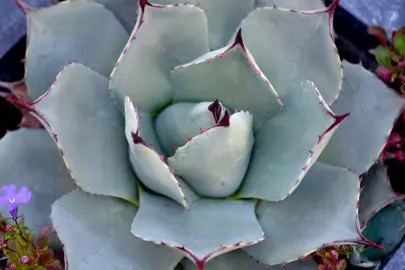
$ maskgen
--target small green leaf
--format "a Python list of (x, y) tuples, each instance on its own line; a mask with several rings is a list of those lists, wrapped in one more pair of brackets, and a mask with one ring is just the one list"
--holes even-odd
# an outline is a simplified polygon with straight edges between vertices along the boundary
[(371, 51), (375, 56), (378, 63), (387, 67), (391, 67), (392, 66), (391, 59), (392, 52), (386, 47), (382, 47), (384, 46), (380, 45)]
[(405, 32), (397, 31), (393, 37), (393, 40), (392, 40), (394, 48), (401, 53), (405, 54)]

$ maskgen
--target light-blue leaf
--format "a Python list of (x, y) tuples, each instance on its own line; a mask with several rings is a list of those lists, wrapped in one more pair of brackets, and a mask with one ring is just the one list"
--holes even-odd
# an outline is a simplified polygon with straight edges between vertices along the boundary
[(318, 86), (320, 92), (329, 106), (337, 98), (341, 87), (343, 74), (339, 58), (332, 34), (331, 16), (336, 5), (327, 9), (314, 11), (300, 11), (294, 12), (290, 10), (268, 7), (257, 9), (248, 15), (241, 23), (242, 36), (246, 46), (252, 54), (258, 65), (280, 95), (282, 99), (291, 90), (291, 86), (305, 80), (313, 80)]
[[(70, 177), (56, 146), (45, 130), (38, 130), (21, 128), (20, 130), (8, 133), (0, 142), (0, 186), (14, 184), (18, 187), (24, 186), (28, 187), (32, 194), (31, 201), (27, 204), (23, 204), (19, 205), (19, 214), (24, 215), (25, 225), (38, 235), (47, 226), (51, 224), (49, 217), (52, 203), (63, 195), (75, 188), (73, 181)], [(11, 217), (7, 210), (7, 206), (0, 206), (1, 210), (1, 215), (5, 218)]]
[(208, 51), (208, 31), (204, 12), (198, 8), (189, 4), (185, 4), (173, 6), (162, 6), (143, 1), (136, 26), (130, 38), (111, 75), (110, 86), (112, 93), (118, 104), (120, 110), (124, 111), (124, 97), (129, 96), (136, 107), (140, 107), (140, 111), (148, 113), (156, 113), (169, 103), (173, 96), (173, 90), (169, 78), (170, 71), (174, 67), (192, 60)]
[(324, 148), (331, 136), (345, 116), (335, 116), (323, 100), (315, 86), (312, 82), (303, 82), (300, 86), (290, 90), (284, 97), (284, 109), (276, 117), (269, 119), (255, 135), (255, 144), (250, 163), (245, 179), (237, 197), (258, 198), (271, 201), (282, 200), (294, 191)]
[(255, 244), (263, 239), (263, 233), (257, 220), (255, 214), (255, 202), (251, 200), (240, 200), (242, 201), (228, 200), (202, 199), (194, 201), (191, 205), (190, 210), (185, 209), (172, 200), (157, 195), (153, 195), (143, 191), (141, 195), (140, 208), (132, 224), (132, 233), (141, 239), (182, 251), (186, 256), (203, 269), (204, 264), (213, 258), (222, 254), (236, 249)]
[(128, 33), (112, 13), (100, 4), (87, 1), (67, 1), (44, 8), (27, 10), (27, 16), (29, 28), (29, 32), (26, 60), (26, 71), (25, 78), (31, 99), (36, 99), (47, 91), (56, 76), (65, 65), (75, 62), (81, 63), (93, 69), (104, 76), (109, 76), (113, 67), (128, 39)]
[(231, 109), (244, 110), (248, 110), (253, 114), (255, 123), (255, 129), (259, 128), (266, 120), (274, 116), (282, 110), (282, 103), (280, 98), (268, 79), (264, 75), (256, 64), (242, 40), (240, 31), (231, 44), (216, 51), (210, 52), (186, 64), (176, 67), (172, 72), (171, 77), (175, 93), (174, 101), (193, 102), (213, 101), (217, 99), (225, 106)]
[(131, 222), (137, 211), (137, 207), (120, 199), (89, 194), (77, 189), (54, 203), (51, 216), (55, 230), (63, 243), (69, 269), (82, 270), (96, 269), (101, 270), (172, 270), (183, 256), (178, 251), (163, 247), (138, 239), (130, 233)]
[[(258, 263), (257, 261), (249, 256), (243, 251), (239, 249), (219, 256), (208, 262), (204, 269), (205, 270), (317, 270), (317, 264), (314, 260), (296, 261), (283, 265), (269, 266)], [(188, 259), (184, 259), (181, 263), (185, 270), (198, 270), (197, 266)]]
[(344, 79), (341, 93), (339, 97), (331, 106), (332, 110), (337, 113), (349, 112), (352, 114), (348, 118), (335, 133), (320, 157), (320, 161), (341, 167), (345, 167), (359, 175), (367, 171), (378, 158), (386, 142), (395, 121), (405, 104), (405, 99), (401, 97), (386, 85), (372, 73), (361, 66), (344, 61), (343, 63), (344, 71)]
[(72, 177), (83, 190), (90, 193), (117, 197), (136, 202), (137, 196), (136, 179), (131, 167), (128, 156), (128, 146), (125, 136), (124, 119), (115, 106), (107, 92), (108, 80), (90, 69), (80, 64), (72, 64), (65, 67), (58, 76), (52, 88), (43, 96), (34, 102), (34, 114), (45, 126), (56, 141), (63, 154), (66, 165), (70, 170)]
[(215, 126), (205, 131), (193, 138), (183, 146), (178, 148), (173, 156), (167, 159), (169, 166), (174, 170), (175, 174), (181, 176), (199, 195), (217, 198), (231, 196), (239, 188), (248, 167), (254, 142), (253, 131), (253, 118), (251, 114), (246, 112), (238, 112), (230, 116), (227, 112), (222, 121), (227, 121), (227, 125), (219, 123)]
[(129, 157), (135, 172), (143, 184), (153, 191), (169, 197), (185, 207), (187, 207), (188, 203), (185, 191), (183, 185), (177, 180), (172, 171), (165, 162), (163, 157), (146, 141), (142, 138), (141, 121), (137, 112), (127, 96), (125, 99), (125, 132), (129, 147)]
[(256, 210), (259, 221), (265, 233), (265, 241), (243, 249), (250, 255), (262, 263), (272, 265), (296, 260), (313, 252), (324, 245), (341, 243), (346, 244), (352, 244), (361, 239), (357, 230), (357, 206), (360, 188), (360, 183), (357, 176), (344, 169), (320, 163), (316, 163), (310, 170), (296, 191), (290, 196), (281, 202), (269, 202), (261, 201)]

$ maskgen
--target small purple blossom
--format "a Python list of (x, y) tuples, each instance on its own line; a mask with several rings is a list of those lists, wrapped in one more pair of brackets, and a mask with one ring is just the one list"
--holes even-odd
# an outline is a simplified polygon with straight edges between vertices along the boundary
[(21, 262), (24, 264), (27, 264), (29, 261), (29, 257), (25, 255), (21, 258)]
[(27, 187), (21, 187), (18, 193), (17, 194), (17, 189), (16, 185), (12, 184), (4, 186), (2, 188), (1, 186), (2, 196), (0, 196), (0, 205), (8, 205), (8, 211), (12, 214), (14, 219), (18, 218), (17, 217), (17, 212), (18, 204), (24, 204), (29, 202), (31, 198), (31, 193)]
[(17, 269), (15, 265), (13, 264), (11, 265), (10, 265), (9, 269), (12, 270), (16, 270)]

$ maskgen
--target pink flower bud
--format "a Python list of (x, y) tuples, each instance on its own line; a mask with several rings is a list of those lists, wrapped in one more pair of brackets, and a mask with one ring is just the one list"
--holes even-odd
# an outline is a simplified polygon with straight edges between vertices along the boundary
[(13, 231), (13, 229), (14, 229), (12, 225), (8, 224), (7, 223), (6, 230), (9, 232)]
[(10, 265), (9, 269), (12, 270), (16, 270), (17, 269), (15, 265), (13, 264), (11, 265)]
[(21, 259), (21, 261), (23, 264), (27, 264), (29, 261), (30, 260), (28, 256), (24, 255)]

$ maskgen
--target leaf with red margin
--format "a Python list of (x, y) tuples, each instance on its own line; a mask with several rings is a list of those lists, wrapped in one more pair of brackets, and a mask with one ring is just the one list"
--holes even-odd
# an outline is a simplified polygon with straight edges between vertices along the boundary
[[(253, 118), (251, 114), (247, 112), (236, 112), (230, 117), (228, 111), (225, 111), (225, 115), (216, 125), (192, 138), (183, 146), (177, 148), (175, 154), (168, 159), (169, 166), (175, 170), (175, 174), (180, 176), (199, 194), (203, 196), (218, 198), (231, 196), (239, 187), (242, 182), (248, 166), (254, 142), (253, 131)], [(220, 112), (215, 117), (215, 111), (213, 111), (214, 118), (219, 119)]]
[(191, 0), (187, 1), (183, 0), (153, 0), (152, 3), (163, 4), (178, 4), (183, 2), (187, 2), (198, 5), (204, 12), (207, 18), (208, 23), (210, 47), (211, 50), (216, 50), (226, 45), (238, 27), (242, 19), (246, 17), (254, 8), (254, 4), (255, 0), (220, 0), (222, 1), (214, 0)]
[(360, 192), (360, 182), (357, 176), (344, 169), (316, 162), (311, 168), (301, 184), (293, 194), (284, 200), (276, 203), (261, 201), (256, 210), (259, 222), (265, 233), (265, 240), (255, 246), (244, 248), (247, 253), (262, 263), (272, 265), (294, 261), (315, 251), (325, 245), (340, 244), (354, 244), (358, 243), (376, 245), (366, 240), (361, 234), (357, 214), (357, 209)]
[(25, 78), (31, 99), (36, 99), (47, 91), (62, 67), (75, 61), (89, 67), (104, 76), (108, 76), (113, 68), (115, 62), (128, 40), (128, 33), (116, 18), (113, 13), (100, 4), (88, 1), (66, 1), (46, 7), (37, 9), (24, 7), (28, 23), (28, 39), (25, 66), (26, 71)]
[[(130, 161), (135, 172), (142, 183), (147, 187), (153, 191), (166, 196), (174, 200), (185, 207), (187, 207), (189, 203), (188, 195), (193, 198), (192, 191), (179, 182), (179, 180), (174, 176), (173, 171), (166, 163), (163, 156), (158, 153), (150, 143), (150, 141), (145, 141), (143, 136), (144, 130), (142, 126), (142, 121), (139, 116), (137, 111), (133, 106), (128, 96), (125, 99), (125, 132), (130, 150)], [(153, 130), (145, 131), (150, 134), (145, 138), (150, 138), (150, 135)], [(154, 126), (150, 125), (151, 129)]]
[[(90, 0), (96, 2), (97, 2), (103, 5), (107, 8), (112, 11), (117, 18), (129, 33), (131, 33), (135, 25), (138, 12), (138, 6), (139, 8), (138, 0)], [(83, 1), (81, 0), (72, 0), (75, 1)]]
[(140, 195), (140, 208), (132, 224), (132, 233), (136, 236), (146, 241), (173, 248), (181, 251), (198, 266), (198, 269), (202, 270), (207, 262), (213, 258), (230, 251), (258, 243), (263, 240), (263, 233), (255, 215), (255, 208), (256, 202), (252, 200), (228, 200), (200, 199), (193, 202), (189, 210), (185, 209), (173, 201), (164, 197), (152, 194), (142, 191)]
[(263, 73), (271, 82), (284, 101), (283, 96), (294, 90), (298, 83), (304, 80), (309, 79), (316, 82), (323, 97), (329, 106), (338, 96), (341, 88), (343, 74), (337, 49), (334, 43), (332, 18), (335, 9), (338, 4), (339, 0), (335, 0), (329, 7), (311, 11), (296, 11), (269, 7), (257, 9), (241, 22), (242, 36), (246, 46), (253, 56)]
[(138, 211), (135, 205), (116, 198), (89, 194), (80, 190), (76, 190), (66, 195), (53, 204), (51, 218), (59, 237), (64, 244), (66, 269), (84, 270), (92, 269), (103, 270), (172, 270), (176, 265), (182, 256), (180, 252), (146, 242), (137, 238), (130, 233), (131, 221)]
[(268, 119), (278, 114), (282, 109), (282, 103), (280, 98), (268, 79), (264, 75), (256, 64), (243, 42), (240, 29), (231, 44), (218, 50), (208, 53), (186, 64), (174, 68), (171, 75), (171, 78), (175, 93), (174, 98), (175, 102), (196, 102), (209, 101), (217, 99), (227, 107), (232, 108), (248, 110), (254, 115), (255, 129), (257, 129)]
[(306, 1), (300, 0), (256, 0), (256, 7), (270, 7), (275, 6), (280, 8), (298, 10), (312, 10), (321, 9), (325, 7), (324, 1), (320, 0), (304, 0)]
[(284, 108), (276, 117), (269, 119), (255, 135), (255, 145), (248, 170), (241, 188), (236, 197), (249, 198), (258, 198), (271, 201), (281, 201), (294, 191), (326, 145), (334, 132), (348, 114), (336, 116), (325, 103), (313, 82), (308, 81), (302, 83), (300, 88), (296, 87), (283, 98)]
[(379, 26), (369, 26), (367, 30), (369, 34), (374, 36), (378, 39), (382, 46), (383, 45), (385, 48), (387, 45), (387, 35), (386, 31), (383, 27)]
[(108, 84), (108, 79), (80, 64), (70, 64), (63, 69), (57, 77), (54, 84), (45, 94), (35, 101), (32, 106), (25, 105), (41, 122), (48, 131), (58, 145), (71, 176), (80, 188), (89, 193), (117, 197), (136, 203), (137, 197), (136, 177), (132, 170), (128, 157), (128, 146), (125, 136), (124, 119), (117, 109), (107, 92)]
[[(172, 156), (175, 152), (176, 147), (179, 147), (185, 145), (189, 139), (197, 135), (201, 132), (214, 126), (217, 122), (209, 108), (213, 104), (209, 102), (193, 103), (185, 102), (179, 102), (181, 103), (172, 104), (160, 113), (154, 122), (154, 128), (164, 151), (168, 156)], [(215, 109), (220, 109), (221, 113), (217, 116), (218, 120), (222, 119), (227, 109), (218, 101), (218, 105)]]
[(134, 30), (114, 68), (110, 78), (110, 90), (118, 104), (119, 110), (124, 111), (124, 97), (128, 96), (133, 99), (134, 105), (144, 112), (149, 113), (157, 113), (172, 100), (173, 92), (169, 77), (170, 72), (173, 67), (192, 60), (209, 51), (208, 40), (208, 32), (206, 18), (203, 11), (196, 6), (186, 3), (165, 6), (151, 3), (146, 0), (141, 0), (140, 5), (140, 13)]
[(358, 64), (353, 64), (343, 61), (344, 73), (344, 78), (342, 90), (338, 99), (331, 105), (331, 109), (337, 113), (341, 113), (350, 112), (350, 117), (345, 121), (335, 133), (322, 153), (319, 159), (322, 162), (337, 166), (346, 168), (358, 175), (360, 175), (367, 171), (375, 162), (378, 158), (386, 142), (395, 121), (401, 112), (405, 104), (405, 99), (389, 88), (379, 79), (375, 75)]
[[(239, 249), (222, 255), (215, 258), (207, 263), (204, 270), (313, 270), (317, 269), (317, 263), (313, 260), (304, 260), (296, 261), (283, 265), (270, 266), (258, 263), (256, 260), (247, 255), (244, 251)], [(198, 269), (196, 265), (186, 258), (181, 263), (185, 270), (196, 270)]]
[[(70, 177), (57, 148), (52, 139), (44, 129), (30, 129), (22, 128), (16, 131), (10, 132), (0, 140), (0, 186), (9, 185), (11, 182), (19, 187), (24, 186), (28, 188), (32, 194), (30, 202), (26, 204), (19, 205), (19, 213), (24, 215), (24, 222), (36, 236), (40, 234), (43, 228), (51, 224), (49, 217), (52, 203), (65, 194), (76, 188), (75, 184)], [(1, 216), (5, 218), (10, 216), (7, 210), (7, 207), (1, 206), (0, 210)], [(54, 241), (55, 247), (60, 245), (58, 241)]]
[(359, 218), (361, 226), (365, 226), (368, 221), (378, 212), (386, 206), (398, 200), (405, 200), (405, 195), (400, 195), (395, 193), (392, 188), (389, 181), (384, 164), (380, 161), (373, 166), (361, 180), (362, 189), (360, 197), (359, 208)]

